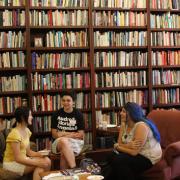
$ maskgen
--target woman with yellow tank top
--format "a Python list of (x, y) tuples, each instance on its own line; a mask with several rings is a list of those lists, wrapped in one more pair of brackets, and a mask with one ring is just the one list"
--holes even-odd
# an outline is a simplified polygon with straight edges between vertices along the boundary
[(33, 172), (33, 180), (40, 180), (40, 173), (46, 170), (49, 170), (51, 166), (51, 162), (49, 158), (48, 157), (44, 157), (38, 152), (32, 151), (30, 148), (30, 139), (31, 133), (27, 126), (32, 124), (32, 120), (33, 118), (30, 110), (26, 107), (18, 107), (15, 111), (16, 122), (11, 131), (7, 137), (6, 142), (6, 148), (3, 161), (3, 168), (16, 173), (22, 176), (22, 175), (27, 174)]

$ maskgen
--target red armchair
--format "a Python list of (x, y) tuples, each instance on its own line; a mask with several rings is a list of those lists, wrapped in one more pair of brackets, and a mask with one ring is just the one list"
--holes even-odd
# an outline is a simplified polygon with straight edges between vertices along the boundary
[(180, 111), (174, 110), (154, 110), (148, 114), (148, 118), (152, 120), (155, 123), (159, 130), (161, 135), (161, 146), (163, 150), (163, 156), (161, 160), (150, 169), (143, 174), (143, 178), (147, 180), (171, 180), (179, 177), (180, 179)]

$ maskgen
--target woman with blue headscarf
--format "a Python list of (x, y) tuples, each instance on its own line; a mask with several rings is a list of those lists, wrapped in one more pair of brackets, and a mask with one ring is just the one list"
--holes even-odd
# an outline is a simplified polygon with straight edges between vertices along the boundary
[(121, 126), (119, 134), (118, 141), (114, 146), (114, 151), (111, 157), (111, 166), (112, 170), (111, 175), (106, 179), (129, 180), (140, 179), (140, 174), (151, 167), (160, 160), (162, 155), (162, 151), (160, 145), (160, 135), (154, 123), (145, 117), (142, 109), (137, 103), (127, 102), (120, 112), (121, 120)]

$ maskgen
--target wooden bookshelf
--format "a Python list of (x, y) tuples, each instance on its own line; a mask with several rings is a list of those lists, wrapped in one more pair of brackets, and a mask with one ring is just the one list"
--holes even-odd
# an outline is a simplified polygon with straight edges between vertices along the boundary
[[(180, 92), (179, 86), (180, 82), (177, 80), (180, 76), (179, 62), (180, 48), (179, 43), (176, 42), (177, 36), (179, 35), (180, 29), (179, 18), (180, 6), (176, 6), (178, 2), (174, 1), (169, 1), (167, 2), (163, 1), (162, 4), (158, 4), (150, 5), (149, 14), (150, 12), (150, 29), (149, 29), (151, 36), (151, 47), (150, 51), (151, 59), (152, 86), (151, 94), (152, 96), (152, 108), (179, 108), (179, 90)], [(159, 34), (159, 42), (155, 43), (153, 37), (154, 33)], [(160, 37), (163, 33), (163, 38)], [(172, 41), (173, 37), (175, 39)], [(165, 41), (168, 40), (168, 42)]]
[[(43, 118), (50, 118), (52, 113), (60, 107), (60, 93), (66, 89), (74, 89), (78, 95), (78, 99), (76, 105), (83, 113), (85, 118), (87, 137), (87, 143), (92, 144), (94, 149), (96, 148), (96, 136), (102, 133), (96, 130), (100, 119), (103, 117), (110, 123), (119, 125), (120, 121), (118, 113), (124, 104), (128, 101), (134, 101), (140, 104), (147, 113), (155, 108), (180, 108), (180, 98), (179, 94), (180, 76), (180, 44), (179, 40), (180, 32), (180, 8), (179, 1), (163, 0), (160, 5), (158, 0), (138, 0), (136, 4), (126, 0), (121, 5), (121, 1), (116, 1), (117, 4), (112, 4), (113, 1), (101, 0), (83, 0), (77, 1), (63, 0), (61, 4), (51, 1), (52, 4), (43, 4), (43, 1), (26, 0), (22, 1), (13, 1), (2, 0), (0, 6), (0, 36), (5, 39), (0, 41), (0, 117), (10, 120), (13, 116), (13, 111), (17, 106), (22, 104), (25, 98), (32, 111), (34, 118), (40, 122), (39, 126), (44, 126)], [(17, 75), (26, 77), (25, 81), (26, 85), (24, 89), (20, 90), (14, 90), (11, 88), (7, 91), (8, 87), (1, 78), (17, 78)], [(41, 133), (34, 129), (34, 134), (37, 139), (43, 137), (43, 133), (48, 138), (50, 125), (46, 128)], [(16, 45), (11, 45), (13, 35), (19, 39), (24, 38)], [(14, 12), (19, 19), (15, 21), (11, 17)], [(4, 17), (8, 17), (9, 21), (2, 22)], [(6, 90), (1, 90), (4, 85)], [(71, 2), (77, 2), (76, 6)], [(171, 77), (169, 81), (166, 77)], [(49, 141), (45, 139), (45, 144)]]
[[(172, 9), (172, 1), (162, 1), (170, 5), (166, 8), (158, 8), (151, 7), (152, 2), (147, 0), (146, 3), (146, 8), (125, 8), (109, 7), (109, 9), (107, 4), (102, 7), (95, 7), (94, 10), (96, 13), (102, 11), (104, 16), (108, 13), (110, 14), (114, 11), (120, 11), (120, 13), (129, 12), (138, 12), (146, 13), (146, 20), (147, 24), (143, 27), (138, 25), (134, 26), (133, 25), (128, 27), (119, 25), (116, 26), (112, 25), (106, 27), (100, 26), (95, 26), (93, 31), (98, 30), (102, 32), (111, 31), (119, 32), (117, 31), (138, 31), (145, 30), (147, 33), (147, 42), (146, 46), (120, 46), (100, 47), (94, 46), (95, 53), (100, 52), (117, 51), (128, 51), (126, 52), (135, 51), (142, 51), (147, 52), (147, 65), (142, 68), (139, 66), (122, 67), (113, 65), (113, 67), (103, 67), (98, 64), (98, 67), (94, 68), (96, 73), (100, 73), (107, 72), (107, 74), (102, 77), (99, 77), (100, 81), (110, 74), (109, 72), (121, 71), (125, 72), (128, 71), (136, 71), (136, 68), (140, 70), (145, 70), (147, 74), (147, 83), (144, 87), (141, 85), (136, 86), (112, 87), (112, 85), (109, 87), (95, 87), (97, 93), (102, 92), (113, 90), (114, 91), (122, 90), (124, 89), (128, 91), (130, 89), (140, 89), (147, 88), (147, 104), (142, 104), (142, 107), (145, 108), (147, 113), (154, 108), (164, 108), (179, 107), (179, 91), (178, 87), (180, 82), (173, 80), (176, 82), (169, 82), (157, 85), (153, 83), (153, 75), (155, 70), (162, 71), (175, 71), (177, 72), (174, 76), (171, 73), (172, 79), (177, 79), (173, 77), (179, 75), (179, 57), (180, 50), (179, 43), (174, 44), (170, 43), (155, 46), (152, 42), (152, 38), (151, 37), (153, 33), (162, 32), (166, 34), (170, 33), (175, 39), (179, 38), (175, 35), (179, 35), (179, 29), (180, 31), (178, 20), (179, 16), (180, 8)], [(171, 52), (176, 52), (177, 55), (175, 64), (166, 63), (168, 64), (153, 64), (153, 59), (152, 52), (157, 52), (160, 51)], [(170, 25), (175, 27), (152, 27), (152, 14), (159, 15), (167, 14), (168, 18), (172, 18), (174, 23)], [(102, 115), (106, 120), (111, 118), (111, 116), (107, 119), (108, 113), (105, 112), (108, 111), (120, 111), (114, 107), (120, 106), (115, 103), (110, 108), (106, 107), (99, 107), (95, 110), (101, 111), (100, 120)], [(167, 89), (167, 95), (171, 94), (172, 89), (176, 89), (176, 102), (170, 101), (168, 102), (168, 96), (160, 94), (165, 92), (151, 93), (154, 91), (162, 91)], [(98, 130), (98, 134), (111, 134), (112, 129), (107, 129), (107, 133), (102, 130)], [(158, 97), (163, 96), (159, 99), (167, 99), (166, 101), (161, 100), (158, 104)], [(109, 98), (104, 95), (101, 100)], [(160, 0), (155, 2), (160, 6), (164, 6), (159, 4)], [(168, 54), (165, 59), (168, 61)], [(100, 59), (100, 54), (96, 56)], [(173, 99), (171, 95), (169, 99)], [(160, 22), (156, 24), (158, 25), (161, 24)], [(152, 101), (154, 97), (156, 100)], [(109, 52), (109, 56), (112, 56)], [(161, 88), (163, 90), (157, 90)], [(175, 67), (175, 70), (172, 68)], [(168, 39), (167, 37), (164, 39)], [(157, 56), (156, 59), (157, 62)]]
[[(51, 71), (51, 67), (43, 68), (40, 70), (37, 68), (33, 69), (32, 73), (36, 73), (40, 75), (48, 75), (52, 76), (57, 77), (57, 75), (63, 75), (59, 78), (65, 79), (64, 83), (61, 79), (63, 85), (55, 88), (51, 87), (46, 90), (41, 89), (37, 90), (32, 90), (33, 96), (42, 95), (45, 93), (51, 96), (55, 96), (61, 93), (61, 91), (67, 89), (65, 88), (71, 89), (73, 88), (77, 93), (77, 98), (76, 107), (80, 109), (84, 113), (86, 131), (88, 129), (86, 141), (91, 141), (91, 137), (88, 137), (92, 131), (87, 125), (87, 122), (91, 121), (91, 104), (87, 102), (90, 101), (90, 95), (91, 91), (90, 86), (90, 73), (91, 69), (89, 67), (90, 62), (89, 61), (89, 38), (88, 40), (89, 30), (88, 22), (89, 6), (88, 1), (83, 1), (87, 3), (82, 7), (79, 6), (67, 7), (60, 6), (56, 7), (45, 7), (43, 6), (39, 8), (35, 6), (29, 6), (30, 13), (32, 20), (30, 23), (30, 34), (32, 38), (38, 36), (42, 37), (43, 41), (43, 47), (34, 47), (31, 41), (31, 53), (37, 53), (37, 55), (59, 53), (57, 54), (65, 57), (64, 61), (59, 61), (59, 65), (52, 68), (55, 70)], [(32, 14), (38, 13), (39, 11), (43, 13), (45, 19), (48, 17), (48, 22), (43, 21), (42, 25), (38, 22), (39, 25), (35, 25)], [(56, 43), (47, 45), (48, 38), (45, 38), (52, 33), (55, 39), (56, 38), (59, 44)], [(46, 112), (50, 111), (51, 113), (48, 115), (52, 115), (52, 112), (59, 108), (59, 106), (52, 110), (47, 109)], [(62, 64), (69, 59), (72, 60), (69, 64)], [(55, 23), (55, 16), (61, 17)], [(69, 87), (67, 87), (68, 81), (71, 81)], [(59, 56), (57, 60), (64, 60)], [(37, 32), (37, 28), (40, 29), (39, 34)], [(34, 110), (35, 115), (39, 113)], [(59, 43), (63, 41), (65, 45)], [(56, 104), (60, 102), (60, 100), (55, 102)], [(74, 43), (70, 42), (73, 38)], [(75, 61), (80, 60), (78, 64)], [(48, 41), (52, 41), (50, 37)], [(71, 57), (76, 54), (78, 56)], [(91, 144), (93, 142), (85, 142)], [(51, 61), (55, 58), (54, 56)], [(42, 30), (44, 32), (42, 35)]]
[(5, 4), (0, 4), (0, 34), (1, 38), (0, 43), (0, 112), (0, 117), (7, 120), (7, 121), (14, 117), (13, 113), (16, 107), (23, 104), (24, 101), (28, 101), (29, 98), (28, 95), (27, 75), (28, 70), (27, 65), (27, 56), (26, 37), (25, 39), (26, 33), (26, 28), (25, 13), (26, 9), (25, 4), (16, 4), (16, 8), (12, 3), (8, 5), (7, 1), (0, 2)]

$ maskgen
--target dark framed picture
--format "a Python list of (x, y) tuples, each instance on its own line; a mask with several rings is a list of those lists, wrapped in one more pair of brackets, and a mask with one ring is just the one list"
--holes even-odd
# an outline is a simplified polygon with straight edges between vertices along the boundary
[(34, 46), (37, 47), (42, 47), (43, 45), (43, 38), (40, 36), (35, 36), (34, 39)]

